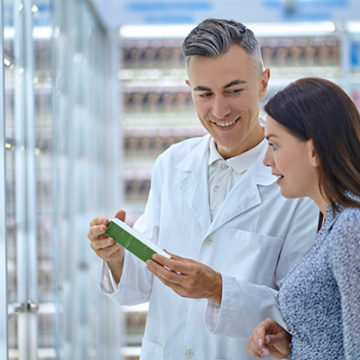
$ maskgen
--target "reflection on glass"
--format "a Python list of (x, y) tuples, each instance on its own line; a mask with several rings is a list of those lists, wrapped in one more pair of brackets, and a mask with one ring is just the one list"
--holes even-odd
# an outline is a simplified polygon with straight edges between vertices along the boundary
[[(52, 84), (51, 79), (52, 73), (52, 51), (50, 0), (40, 0), (33, 4), (21, 4), (17, 12), (15, 8), (16, 4), (13, 0), (4, 0), (4, 54), (5, 76), (5, 116), (6, 150), (6, 215), (8, 254), (8, 290), (9, 308), (18, 302), (18, 278), (17, 239), (18, 227), (16, 209), (16, 201), (25, 201), (25, 199), (17, 199), (16, 188), (17, 171), (16, 152), (23, 149), (23, 144), (17, 144), (16, 123), (23, 120), (19, 114), (15, 117), (15, 108), (24, 105), (15, 103), (20, 100), (15, 95), (24, 85), (15, 74), (15, 70), (20, 74), (24, 74), (26, 70), (21, 65), (18, 69), (16, 61), (26, 64), (22, 53), (15, 55), (15, 35), (14, 24), (19, 21), (25, 6), (31, 6), (33, 21), (33, 69), (35, 144), (36, 207), (37, 208), (36, 221), (38, 269), (37, 270), (39, 302), (38, 329), (39, 359), (51, 358), (55, 357), (54, 347), (56, 342), (55, 321), (55, 274), (54, 213), (54, 203), (53, 186), (54, 180), (53, 161), (53, 133)], [(13, 312), (9, 316), (9, 337), (10, 359), (16, 359), (21, 354), (19, 338), (31, 334), (20, 334), (21, 329), (18, 325), (18, 314)]]
[(54, 134), (52, 84), (52, 47), (51, 26), (50, 0), (42, 0), (32, 7), (34, 27), (33, 36), (34, 60), (34, 76), (33, 80), (34, 92), (35, 153), (36, 194), (37, 214), (36, 224), (37, 230), (37, 270), (39, 307), (38, 326), (38, 354), (41, 359), (48, 358), (51, 354), (55, 354), (56, 338), (56, 313), (54, 304), (56, 303), (56, 263), (55, 259), (56, 249), (54, 230), (54, 213), (55, 209), (54, 186), (55, 181), (54, 160)]
[[(15, 131), (15, 93), (14, 74), (15, 66), (13, 26), (14, 22), (13, 1), (9, 0), (4, 0), (4, 23), (6, 28), (4, 30), (4, 56), (6, 60), (4, 62), (5, 92), (4, 98), (5, 104), (5, 126), (6, 148), (5, 154), (6, 158), (6, 215), (7, 237), (8, 259), (7, 268), (8, 266), (8, 300), (10, 304), (16, 302), (17, 298), (17, 280), (16, 271), (17, 267), (16, 248), (17, 227), (16, 226), (16, 165), (15, 152), (16, 148)], [(10, 355), (18, 348), (18, 339), (17, 318), (16, 314), (11, 314), (8, 320), (8, 339), (10, 351)]]

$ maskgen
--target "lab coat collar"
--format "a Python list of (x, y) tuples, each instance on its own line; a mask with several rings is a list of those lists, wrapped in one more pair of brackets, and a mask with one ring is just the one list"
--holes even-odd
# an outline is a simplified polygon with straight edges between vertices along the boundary
[(258, 158), (242, 176), (229, 193), (220, 207), (206, 235), (206, 237), (226, 223), (243, 213), (261, 204), (262, 200), (259, 191), (259, 186), (270, 186), (276, 181), (277, 177), (271, 174), (271, 169), (262, 165), (262, 160), (266, 151), (266, 147), (265, 147)]
[[(187, 154), (182, 161), (180, 161), (177, 167), (181, 170), (187, 172), (193, 172), (197, 167), (202, 167), (204, 160), (206, 160), (205, 162), (206, 168), (208, 165), (207, 161), (209, 154), (209, 145), (212, 137), (208, 134), (203, 136), (201, 141), (197, 144), (193, 150)], [(198, 154), (198, 157), (194, 157), (194, 154)]]
[[(177, 179), (176, 184), (182, 193), (186, 202), (206, 234), (210, 233), (225, 223), (241, 213), (261, 203), (261, 200), (257, 185), (268, 186), (274, 183), (277, 178), (271, 174), (271, 169), (262, 165), (262, 160), (266, 151), (265, 147), (255, 163), (251, 165), (228, 195), (219, 210), (212, 223), (211, 220), (209, 198), (208, 181), (204, 184), (203, 180), (208, 178), (208, 163), (210, 134), (204, 136), (202, 140), (179, 163), (177, 167), (183, 174)], [(243, 189), (240, 192), (239, 188)]]
[(199, 224), (202, 230), (205, 234), (211, 223), (209, 200), (208, 182), (202, 181), (208, 177), (208, 166), (207, 161), (209, 154), (209, 142), (211, 138), (209, 134), (204, 136), (200, 142), (178, 163), (177, 167), (180, 171), (179, 177), (177, 177), (175, 186), (181, 191), (185, 202), (193, 213)]
[[(187, 172), (196, 172), (200, 168), (204, 166), (204, 160), (207, 168), (207, 161), (209, 154), (209, 149), (211, 138), (212, 137), (208, 134), (204, 136), (202, 141), (198, 143), (196, 147), (179, 163), (177, 167), (181, 170)], [(253, 178), (253, 180), (256, 184), (266, 186), (273, 184), (277, 178), (271, 174), (271, 167), (265, 167), (262, 163), (267, 147), (265, 147), (258, 158), (255, 163), (250, 166), (246, 173), (250, 173)], [(194, 157), (194, 153), (199, 155), (199, 157)]]

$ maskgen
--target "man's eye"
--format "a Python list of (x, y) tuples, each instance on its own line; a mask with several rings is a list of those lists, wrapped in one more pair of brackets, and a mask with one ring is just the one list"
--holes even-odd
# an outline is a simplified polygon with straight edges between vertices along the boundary
[(272, 148), (274, 151), (278, 149), (278, 146), (277, 145), (273, 143), (269, 143), (269, 146), (272, 147)]
[(243, 89), (234, 89), (229, 91), (232, 93), (238, 93), (243, 91)]
[(243, 91), (243, 89), (230, 89), (232, 90), (228, 90), (227, 93), (227, 94), (231, 95), (229, 94), (235, 94), (239, 93)]
[(198, 97), (206, 98), (211, 96), (211, 93), (203, 93), (198, 95), (200, 96)]

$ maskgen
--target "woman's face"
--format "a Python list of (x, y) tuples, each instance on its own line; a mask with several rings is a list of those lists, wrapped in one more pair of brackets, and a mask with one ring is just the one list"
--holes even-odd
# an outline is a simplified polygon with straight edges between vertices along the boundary
[(317, 169), (318, 163), (316, 154), (312, 140), (302, 141), (290, 133), (285, 127), (269, 116), (268, 115), (265, 130), (265, 136), (268, 142), (268, 147), (263, 162), (265, 166), (271, 166), (273, 175), (278, 176), (277, 184), (280, 186), (282, 195), (288, 198), (294, 198), (306, 196), (313, 198), (318, 188), (318, 178)]

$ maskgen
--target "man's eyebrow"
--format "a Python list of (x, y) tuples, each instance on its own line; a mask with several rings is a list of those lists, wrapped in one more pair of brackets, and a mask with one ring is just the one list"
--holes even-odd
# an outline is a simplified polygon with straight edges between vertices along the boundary
[(200, 85), (198, 86), (197, 86), (192, 90), (197, 91), (211, 91), (211, 89), (207, 87)]
[(244, 80), (234, 80), (224, 86), (223, 88), (225, 89), (233, 86), (236, 85), (246, 84), (248, 82)]
[[(238, 85), (247, 84), (247, 81), (243, 80), (234, 80), (229, 83), (223, 86), (224, 89), (226, 89), (235, 85)], [(205, 86), (199, 85), (192, 90), (197, 91), (211, 91), (211, 89)]]

